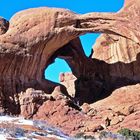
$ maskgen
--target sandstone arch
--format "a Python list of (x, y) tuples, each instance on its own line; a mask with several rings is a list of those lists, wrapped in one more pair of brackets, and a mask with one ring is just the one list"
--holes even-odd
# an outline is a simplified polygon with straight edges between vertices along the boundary
[[(134, 0), (135, 2), (129, 5), (133, 1), (128, 0), (125, 7), (117, 13), (91, 13), (80, 15), (64, 9), (52, 8), (42, 7), (44, 8), (35, 8), (26, 10), (18, 13), (10, 19), (10, 26), (4, 31), (0, 37), (0, 84), (3, 101), (2, 108), (8, 108), (12, 106), (15, 108), (15, 113), (18, 113), (19, 110), (18, 105), (18, 93), (27, 88), (32, 87), (36, 89), (43, 89), (46, 93), (50, 93), (57, 84), (56, 84), (44, 79), (43, 74), (44, 70), (53, 60), (56, 56), (64, 58), (68, 63), (72, 69), (73, 73), (78, 77), (86, 75), (88, 72), (91, 73), (96, 70), (97, 71), (100, 66), (95, 66), (92, 60), (87, 58), (84, 53), (81, 46), (78, 36), (90, 32), (100, 32), (109, 34), (119, 36), (128, 40), (132, 43), (133, 42), (139, 46), (140, 42), (139, 25), (137, 24), (140, 20), (139, 13), (140, 12), (139, 7), (140, 7), (139, 0)], [(131, 19), (136, 19), (135, 22)], [(66, 53), (63, 52), (63, 47)], [(133, 11), (131, 9), (135, 7)], [(90, 64), (93, 67), (89, 67)], [(72, 57), (74, 53), (74, 57)]]

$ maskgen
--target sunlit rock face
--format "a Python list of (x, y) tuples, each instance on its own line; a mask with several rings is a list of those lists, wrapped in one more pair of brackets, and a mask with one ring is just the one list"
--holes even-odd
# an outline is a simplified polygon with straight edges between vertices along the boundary
[(31, 89), (26, 90), (26, 92), (21, 94), (20, 99), (21, 115), (29, 119), (33, 118), (35, 120), (41, 120), (46, 121), (50, 124), (58, 128), (68, 135), (74, 136), (80, 132), (86, 135), (94, 136), (102, 131), (110, 131), (115, 133), (122, 128), (128, 128), (134, 130), (140, 131), (139, 124), (140, 126), (140, 108), (139, 104), (140, 96), (140, 83), (135, 85), (127, 86), (119, 88), (113, 91), (110, 96), (97, 102), (90, 104), (85, 103), (81, 106), (79, 106), (72, 100), (66, 96), (62, 93), (59, 87), (56, 87), (51, 95), (47, 95), (42, 91)]
[(61, 73), (59, 76), (60, 83), (64, 85), (67, 89), (68, 92), (71, 97), (75, 97), (75, 82), (77, 78), (70, 72), (66, 72), (68, 73)]
[[(134, 84), (140, 82), (140, 67), (139, 63), (140, 41), (139, 27), (140, 15), (140, 5), (138, 0), (130, 1), (131, 0), (126, 0), (123, 8), (119, 12), (114, 14), (114, 18), (110, 18), (109, 14), (104, 23), (101, 19), (97, 19), (90, 24), (92, 27), (92, 23), (97, 24), (97, 28), (100, 21), (103, 28), (107, 27), (107, 28), (96, 41), (96, 42), (93, 46), (93, 52), (88, 59), (87, 64), (89, 65), (84, 66), (84, 73), (80, 72), (80, 77), (77, 76), (77, 81), (71, 81), (75, 88), (75, 93), (70, 93), (75, 95), (80, 101), (80, 105), (85, 102), (91, 103), (95, 101), (105, 97), (111, 94), (114, 89), (124, 86)], [(70, 81), (68, 81), (65, 85), (69, 84)], [(84, 25), (84, 23), (81, 24)]]
[(139, 24), (140, 18), (140, 5), (139, 0), (126, 0), (125, 3), (124, 8), (119, 11), (116, 15), (119, 20), (117, 21), (116, 22), (114, 28), (118, 28), (119, 33), (120, 32), (125, 34), (121, 36), (113, 34), (105, 33), (100, 36), (96, 41), (96, 42), (93, 46), (93, 53), (91, 56), (91, 58), (98, 60), (96, 61), (100, 61), (104, 64), (99, 65), (99, 69), (100, 73), (104, 78), (105, 82), (108, 87), (112, 89), (123, 86), (140, 82), (140, 77), (139, 70), (140, 72), (140, 67), (139, 63), (140, 59), (139, 55), (140, 51), (140, 36), (139, 32), (140, 28)]

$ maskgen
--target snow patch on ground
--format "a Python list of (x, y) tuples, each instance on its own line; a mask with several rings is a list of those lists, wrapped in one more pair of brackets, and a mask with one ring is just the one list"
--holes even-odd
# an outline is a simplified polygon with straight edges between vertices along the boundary
[(7, 140), (6, 137), (2, 134), (0, 134), (0, 140)]
[(31, 125), (32, 126), (33, 125), (33, 121), (32, 120), (28, 120), (22, 119), (21, 120), (17, 120), (19, 121), (15, 124), (26, 125)]
[(0, 116), (0, 122), (2, 122), (9, 121), (7, 122), (13, 121), (18, 119), (20, 119), (16, 117), (4, 116)]
[(48, 138), (52, 138), (60, 140), (73, 140), (75, 139), (71, 138), (58, 129), (47, 124), (47, 122), (41, 121), (39, 121), (27, 120), (22, 117), (18, 117), (4, 116), (0, 116), (0, 140), (5, 140), (9, 139), (14, 140), (30, 140), (28, 139), (34, 140), (38, 140), (37, 137), (41, 137), (46, 139)]
[(4, 116), (0, 116), (0, 123), (3, 122), (11, 122), (12, 123), (13, 121), (14, 124), (27, 125), (33, 125), (33, 121), (31, 120), (27, 120), (22, 117), (16, 117)]

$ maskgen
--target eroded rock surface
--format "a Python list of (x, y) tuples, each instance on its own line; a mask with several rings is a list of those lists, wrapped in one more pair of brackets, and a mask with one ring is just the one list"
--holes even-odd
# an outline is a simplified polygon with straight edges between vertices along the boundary
[[(140, 109), (139, 106), (139, 90), (140, 86), (139, 84), (134, 86), (129, 86), (118, 89), (112, 93), (113, 94), (109, 97), (100, 102), (100, 103), (98, 102), (90, 106), (97, 109), (98, 110), (102, 110), (101, 113), (101, 115), (107, 116), (110, 121), (110, 126), (107, 128), (111, 131), (116, 131), (121, 129), (122, 128), (128, 128), (133, 130), (137, 130), (140, 131), (139, 122), (140, 119), (139, 114)], [(106, 111), (106, 115), (104, 114)], [(108, 113), (111, 112), (113, 113)]]
[(71, 73), (69, 72), (65, 73), (61, 73), (59, 76), (59, 79), (60, 83), (64, 85), (66, 87), (68, 92), (71, 97), (75, 97), (75, 82), (77, 78)]
[(33, 116), (34, 119), (45, 120), (50, 124), (61, 129), (62, 130), (66, 133), (73, 136), (77, 134), (78, 133), (84, 133), (87, 135), (95, 135), (95, 133), (102, 131), (111, 131), (116, 133), (116, 132), (122, 128), (126, 128), (140, 131), (139, 123), (140, 121), (140, 116), (139, 118), (140, 112), (140, 108), (139, 104), (140, 96), (139, 89), (140, 91), (140, 85), (138, 84), (136, 85), (128, 86), (120, 88), (114, 91), (111, 96), (107, 97), (107, 98), (94, 103), (89, 105), (90, 104), (84, 104), (80, 107), (73, 103), (74, 102), (62, 94), (58, 92), (54, 94), (53, 99), (55, 100), (50, 100), (50, 99), (46, 101), (39, 107), (37, 111)]
[[(38, 111), (33, 117), (36, 121), (36, 119), (45, 120), (47, 121), (54, 126), (61, 128), (64, 132), (70, 135), (75, 135), (79, 132), (86, 132), (92, 131), (96, 132), (98, 129), (99, 128), (103, 129), (103, 127), (99, 124), (101, 124), (101, 120), (97, 121), (99, 120), (97, 119), (95, 124), (89, 125), (94, 119), (87, 115), (82, 111), (80, 107), (79, 107), (71, 101), (71, 100), (60, 94), (59, 94), (51, 101), (49, 100), (43, 103), (43, 104), (38, 110)], [(87, 121), (88, 120), (90, 121)]]
[(51, 97), (51, 96), (46, 94), (46, 93), (40, 90), (35, 90), (31, 88), (29, 90), (28, 88), (25, 92), (21, 92), (19, 96), (20, 112), (21, 110), (20, 114), (25, 117), (27, 118), (31, 118), (34, 114), (35, 113), (36, 113), (38, 109), (43, 103), (44, 102), (52, 98)]
[[(109, 96), (113, 90), (123, 86), (136, 84), (140, 82), (140, 68), (139, 61), (140, 46), (139, 23), (140, 19), (139, 12), (140, 12), (139, 7), (140, 7), (139, 0), (135, 0), (131, 1), (129, 0), (125, 2), (124, 7), (119, 12), (114, 14), (114, 18), (109, 15), (105, 22), (98, 17), (94, 22), (90, 23), (90, 20), (87, 24), (81, 23), (83, 26), (92, 28), (92, 23), (94, 23), (97, 27), (97, 31), (104, 32), (97, 40), (93, 48), (93, 54), (89, 55), (92, 56), (82, 63), (83, 67), (83, 71), (80, 71), (80, 75), (74, 74), (77, 78), (76, 82), (71, 81), (71, 85), (74, 85), (75, 89), (75, 93), (70, 93), (75, 95), (75, 97), (79, 100), (81, 105), (85, 102), (91, 103), (105, 97)], [(102, 24), (101, 30), (98, 30), (98, 23)], [(82, 15), (85, 16), (91, 16), (93, 14)], [(102, 28), (107, 28), (106, 31)], [(79, 69), (78, 65), (75, 66)], [(66, 83), (69, 84), (70, 80)], [(81, 62), (82, 59), (79, 57)], [(102, 14), (105, 16), (107, 14)], [(86, 63), (88, 65), (85, 65), (85, 61)], [(74, 66), (70, 65), (72, 68)], [(92, 16), (91, 18), (92, 21)], [(87, 20), (88, 22), (88, 17)], [(70, 49), (69, 52), (70, 54)]]

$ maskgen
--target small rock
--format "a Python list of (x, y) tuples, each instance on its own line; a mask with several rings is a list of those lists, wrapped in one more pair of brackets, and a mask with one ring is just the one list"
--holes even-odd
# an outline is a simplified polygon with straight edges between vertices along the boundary
[(119, 117), (115, 117), (110, 121), (110, 125), (115, 125), (119, 123), (120, 121)]
[(84, 103), (81, 107), (82, 111), (87, 114), (91, 109), (90, 105), (86, 103)]

